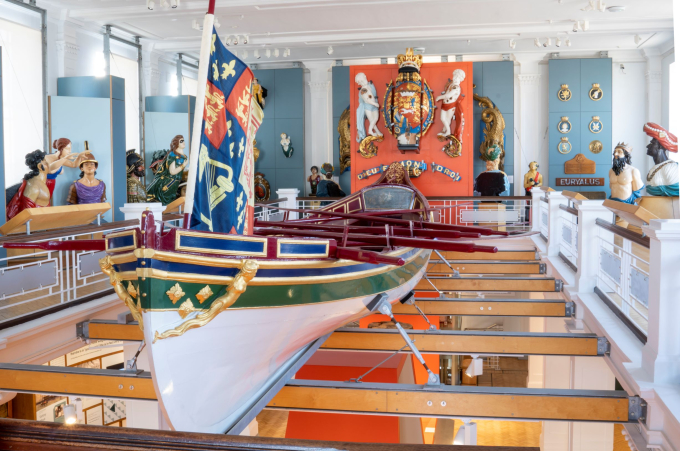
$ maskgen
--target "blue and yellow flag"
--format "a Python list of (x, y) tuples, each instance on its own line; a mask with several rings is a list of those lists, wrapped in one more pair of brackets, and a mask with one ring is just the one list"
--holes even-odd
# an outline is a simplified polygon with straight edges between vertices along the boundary
[(252, 233), (254, 204), (253, 185), (254, 170), (253, 139), (263, 117), (262, 111), (252, 97), (251, 87), (254, 76), (251, 70), (222, 44), (215, 30), (213, 29), (208, 75), (205, 93), (205, 101), (198, 159), (195, 194), (191, 222), (191, 229), (226, 233), (247, 234)]

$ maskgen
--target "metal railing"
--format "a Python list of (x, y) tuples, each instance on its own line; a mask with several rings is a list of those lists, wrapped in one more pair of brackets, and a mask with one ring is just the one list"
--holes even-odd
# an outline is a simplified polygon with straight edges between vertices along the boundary
[(547, 243), (549, 236), (549, 204), (547, 198), (544, 196), (540, 198), (541, 202), (539, 202), (540, 206), (539, 205), (540, 210), (539, 221), (540, 221), (539, 228), (541, 238)]
[[(0, 324), (19, 317), (109, 291), (111, 288), (108, 277), (102, 273), (99, 264), (99, 259), (105, 257), (105, 251), (50, 251), (27, 249), (5, 249), (7, 256), (0, 259)], [(129, 220), (94, 226), (82, 226), (28, 235), (14, 235), (0, 238), (1, 245), (11, 242), (28, 242), (48, 240), (59, 241), (86, 239), (99, 239), (105, 234), (138, 226), (139, 220)]]
[(270, 207), (285, 207), (285, 202), (289, 199), (285, 198), (276, 199), (262, 202), (255, 206), (254, 213), (254, 219), (262, 221), (279, 221), (283, 220), (284, 212), (275, 208)]
[(597, 218), (599, 249), (599, 262), (596, 292), (623, 321), (638, 335), (647, 335), (648, 326), (649, 268), (649, 239), (623, 228)]
[(578, 211), (572, 207), (560, 203), (560, 228), (559, 255), (573, 271), (577, 272), (578, 248)]
[[(525, 196), (509, 196), (507, 197), (427, 197), (430, 207), (446, 207), (440, 211), (435, 220), (441, 223), (469, 226), (481, 226), (492, 227), (507, 231), (516, 230), (531, 230), (531, 197)], [(306, 197), (297, 199), (298, 208), (312, 210), (318, 209), (342, 198), (327, 198)]]

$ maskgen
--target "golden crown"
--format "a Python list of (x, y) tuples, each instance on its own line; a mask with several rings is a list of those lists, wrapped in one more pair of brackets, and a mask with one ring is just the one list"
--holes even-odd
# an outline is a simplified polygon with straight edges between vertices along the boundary
[(593, 83), (592, 86), (594, 88), (599, 88), (600, 84), (598, 83)]
[(568, 89), (568, 84), (561, 84), (561, 89)]
[(413, 48), (407, 48), (405, 54), (399, 54), (397, 58), (397, 63), (400, 68), (405, 65), (414, 66), (420, 69), (422, 65), (422, 54), (415, 55), (413, 52)]

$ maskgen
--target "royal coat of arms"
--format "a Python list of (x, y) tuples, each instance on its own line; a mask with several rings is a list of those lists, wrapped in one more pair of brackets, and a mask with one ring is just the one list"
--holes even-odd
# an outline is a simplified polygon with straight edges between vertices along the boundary
[(412, 48), (408, 48), (405, 54), (399, 54), (397, 60), (399, 67), (399, 72), (396, 81), (388, 84), (383, 103), (383, 115), (386, 128), (398, 141), (398, 149), (403, 153), (408, 150), (420, 153), (420, 141), (433, 123), (434, 112), (435, 108), (432, 91), (425, 80), (420, 76), (420, 69), (422, 65), (422, 55), (414, 55)]

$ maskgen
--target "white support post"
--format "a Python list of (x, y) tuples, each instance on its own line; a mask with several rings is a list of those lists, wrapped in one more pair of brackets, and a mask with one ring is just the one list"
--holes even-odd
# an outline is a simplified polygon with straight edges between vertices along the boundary
[[(298, 188), (290, 188), (286, 189), (278, 189), (276, 192), (278, 199), (284, 198), (288, 199), (284, 202), (280, 202), (278, 206), (285, 208), (294, 209), (298, 209), (297, 202), (297, 198), (300, 192)], [(298, 212), (289, 212), (289, 219), (298, 219)]]
[(544, 193), (541, 189), (532, 189), (531, 194), (531, 220), (532, 224), (531, 231), (540, 231), (541, 209), (541, 197), (543, 197)]
[(561, 215), (560, 204), (567, 204), (568, 202), (567, 198), (563, 196), (561, 191), (547, 191), (546, 195), (548, 199), (548, 227), (549, 233), (547, 250), (549, 257), (554, 257), (559, 255), (559, 245), (561, 237), (561, 232), (560, 227), (561, 223), (560, 219)]
[(643, 347), (642, 360), (643, 367), (656, 384), (680, 384), (680, 329), (677, 324), (680, 313), (680, 304), (677, 297), (680, 292), (680, 278), (677, 271), (680, 266), (680, 220), (666, 219), (664, 220), (651, 220), (650, 226), (643, 226), (643, 232), (650, 237), (648, 333), (646, 345)]
[(575, 200), (574, 203), (578, 211), (578, 232), (577, 241), (578, 245), (577, 270), (574, 286), (576, 292), (587, 293), (592, 293), (596, 285), (599, 263), (599, 255), (598, 228), (595, 221), (599, 218), (606, 219), (611, 219), (612, 213), (602, 205), (603, 200)]
[[(333, 62), (328, 60), (305, 62), (305, 68), (309, 70), (309, 79), (305, 95), (309, 95), (309, 112), (305, 112), (310, 120), (305, 124), (306, 135), (309, 134), (309, 140), (305, 146), (305, 172), (313, 165), (321, 166), (324, 162), (328, 162), (339, 168), (339, 164), (333, 161), (331, 91), (331, 70)], [(306, 182), (306, 190), (310, 189)]]

